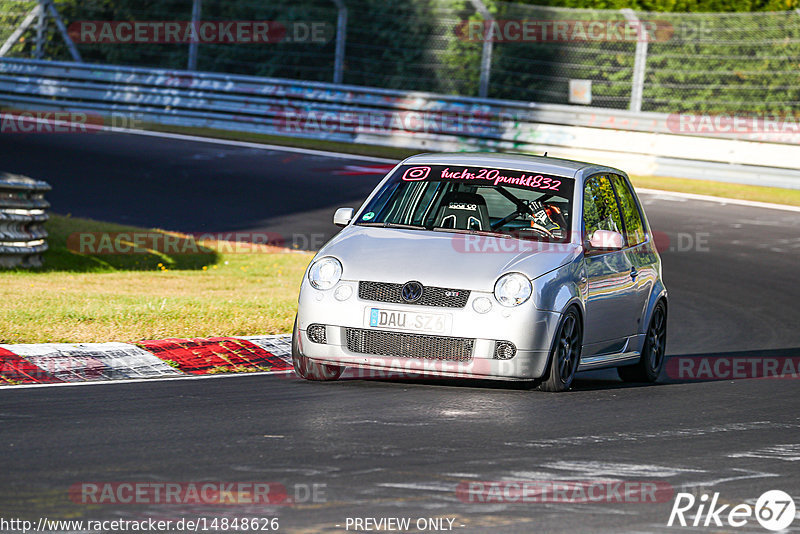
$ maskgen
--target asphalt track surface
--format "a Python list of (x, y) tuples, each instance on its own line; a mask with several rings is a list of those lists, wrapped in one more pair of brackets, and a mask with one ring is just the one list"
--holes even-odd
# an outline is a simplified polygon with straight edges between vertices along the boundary
[(371, 168), (385, 168), (388, 164), (308, 155), (215, 144), (168, 140), (146, 136), (92, 134), (52, 135), (0, 135), (0, 169), (46, 180), (55, 187), (47, 196), (54, 212), (126, 224), (188, 232), (268, 231), (283, 236), (288, 245), (295, 239), (300, 248), (320, 248), (302, 246), (304, 240), (326, 240), (338, 229), (330, 223), (335, 206), (358, 206), (372, 189), (378, 177)]
[[(515, 386), (469, 381), (344, 380), (334, 383), (308, 383), (290, 377), (264, 376), (0, 390), (0, 509), (3, 517), (85, 518), (280, 517), (283, 532), (344, 532), (347, 517), (445, 517), (454, 519), (454, 532), (617, 532), (716, 531), (708, 528), (666, 528), (672, 503), (465, 503), (454, 491), (462, 481), (609, 479), (664, 482), (678, 491), (714, 494), (724, 503), (754, 502), (765, 490), (781, 489), (800, 500), (800, 391), (797, 380), (664, 381), (657, 385), (624, 385), (610, 371), (582, 374), (569, 394), (547, 394)], [(190, 231), (265, 230), (332, 234), (329, 218), (337, 205), (357, 205), (380, 177), (375, 174), (337, 176), (332, 170), (364, 162), (126, 135), (52, 136), (0, 137), (0, 169), (51, 181), (54, 211), (107, 220)], [(668, 352), (672, 358), (686, 355), (768, 357), (797, 356), (800, 351), (798, 266), (800, 262), (800, 216), (796, 213), (643, 194), (651, 225), (671, 238), (671, 248), (661, 253), (670, 300)], [(324, 498), (283, 507), (147, 505), (77, 505), (67, 498), (69, 485), (89, 481), (276, 481), (291, 489), (324, 483)], [(767, 532), (752, 519), (736, 532)], [(800, 532), (800, 519), (790, 529)]]

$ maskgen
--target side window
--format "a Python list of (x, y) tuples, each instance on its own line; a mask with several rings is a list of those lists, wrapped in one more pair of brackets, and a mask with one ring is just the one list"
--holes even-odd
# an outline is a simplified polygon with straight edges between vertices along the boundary
[(618, 196), (625, 224), (626, 234), (625, 236), (628, 246), (635, 246), (645, 241), (645, 231), (643, 222), (633, 194), (625, 180), (621, 177), (616, 175), (611, 175), (611, 179)]
[(584, 190), (584, 226), (587, 240), (597, 229), (614, 231), (622, 233), (623, 229), (622, 221), (613, 188), (608, 176), (603, 175), (593, 177), (586, 182)]

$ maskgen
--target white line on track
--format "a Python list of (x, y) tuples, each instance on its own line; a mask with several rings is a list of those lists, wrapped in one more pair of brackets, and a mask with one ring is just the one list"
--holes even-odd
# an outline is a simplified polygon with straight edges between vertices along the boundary
[(217, 144), (288, 152), (322, 156), (334, 158), (347, 159), (352, 159), (362, 161), (369, 161), (381, 163), (397, 163), (399, 160), (321, 150), (267, 144), (243, 141), (223, 139), (174, 133), (118, 128), (106, 130), (115, 133), (120, 133), (149, 136), (196, 142), (200, 142)]
[(787, 205), (745, 200), (696, 194), (668, 191), (644, 188), (636, 188), (636, 192), (640, 193), (679, 198), (690, 200), (695, 200), (713, 202), (723, 204), (736, 205), (796, 212), (800, 212), (800, 207), (796, 206)]
[[(107, 132), (146, 136), (205, 143), (261, 149), (322, 156), (326, 157), (383, 163), (396, 163), (400, 160), (329, 151), (285, 146), (191, 135), (166, 132), (151, 131), (135, 129), (103, 127), (102, 130)], [(672, 196), (676, 198), (680, 198), (754, 207), (768, 209), (773, 209), (796, 212), (800, 212), (800, 207), (778, 204), (686, 193), (643, 188), (637, 188), (637, 192)], [(48, 122), (37, 118), (28, 119), (37, 122)], [(62, 121), (55, 121), (56, 124), (69, 124)]]
[[(350, 159), (383, 163), (397, 163), (399, 160), (321, 150), (300, 148), (241, 141), (163, 132), (114, 128), (113, 132), (189, 141), (263, 149), (321, 156), (344, 159)], [(800, 212), (800, 207), (778, 204), (727, 198), (723, 197), (668, 191), (644, 188), (635, 188), (639, 192), (653, 194), (664, 195), (691, 200), (698, 200), (726, 204), (747, 206), (768, 209), (773, 209), (796, 212)]]
[[(371, 161), (381, 163), (396, 163), (400, 160), (334, 152), (330, 151), (318, 150), (250, 142), (174, 133), (104, 126), (93, 130), (111, 133), (118, 133), (147, 136), (206, 143), (254, 148), (268, 150), (275, 150), (344, 159), (354, 159), (362, 161)], [(25, 117), (28, 121), (59, 126), (70, 126), (74, 123), (66, 121), (44, 119), (36, 117)]]

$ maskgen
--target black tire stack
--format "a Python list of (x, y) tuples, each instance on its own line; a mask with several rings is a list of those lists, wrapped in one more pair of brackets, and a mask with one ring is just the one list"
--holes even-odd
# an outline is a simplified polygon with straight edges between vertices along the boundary
[(48, 183), (23, 176), (0, 172), (0, 268), (26, 268), (43, 266), (42, 253), (47, 250), (47, 233), (43, 224), (48, 220), (47, 209), (50, 205), (44, 198), (44, 194), (52, 189)]

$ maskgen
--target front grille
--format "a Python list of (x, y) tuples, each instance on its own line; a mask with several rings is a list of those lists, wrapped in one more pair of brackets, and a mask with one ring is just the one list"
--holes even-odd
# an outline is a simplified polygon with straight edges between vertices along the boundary
[[(466, 290), (424, 286), (422, 295), (419, 300), (413, 303), (417, 305), (453, 308), (463, 308), (469, 299), (470, 291)], [(408, 304), (401, 296), (403, 284), (363, 281), (359, 283), (359, 299), (389, 303)]]
[(355, 353), (408, 358), (420, 358), (437, 360), (460, 361), (471, 361), (474, 342), (472, 339), (389, 332), (360, 329), (346, 328), (347, 349)]

